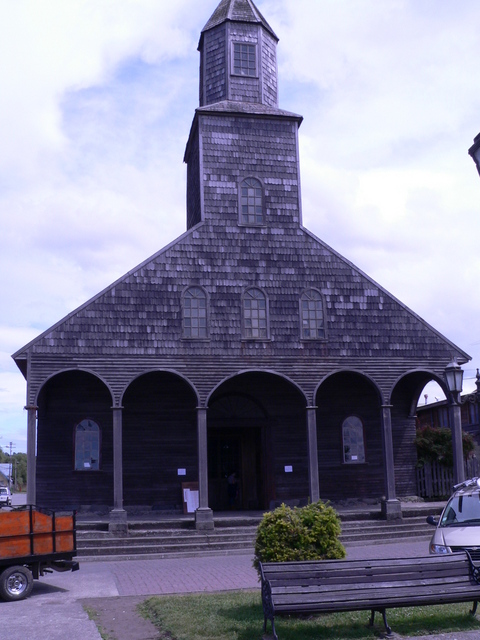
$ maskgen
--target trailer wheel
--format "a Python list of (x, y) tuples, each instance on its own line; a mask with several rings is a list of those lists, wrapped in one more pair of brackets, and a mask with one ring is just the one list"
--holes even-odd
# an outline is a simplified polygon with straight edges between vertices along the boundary
[(0, 598), (6, 601), (14, 601), (23, 599), (30, 595), (33, 587), (33, 576), (28, 568), (21, 566), (13, 566), (5, 569), (0, 575)]

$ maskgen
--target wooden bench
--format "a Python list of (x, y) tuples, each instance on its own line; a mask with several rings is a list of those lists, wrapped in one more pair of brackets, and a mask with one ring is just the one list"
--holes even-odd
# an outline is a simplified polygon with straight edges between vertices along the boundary
[(453, 554), (401, 559), (304, 561), (273, 563), (260, 563), (262, 582), (262, 601), (264, 613), (264, 633), (267, 627), (267, 620), (271, 621), (273, 637), (278, 640), (275, 628), (275, 616), (286, 614), (312, 614), (367, 610), (371, 610), (370, 623), (373, 627), (375, 612), (381, 613), (387, 634), (392, 634), (387, 622), (386, 610), (390, 608), (456, 603), (473, 601), (472, 615), (476, 612), (478, 602), (480, 598), (480, 569), (475, 566), (467, 552)]

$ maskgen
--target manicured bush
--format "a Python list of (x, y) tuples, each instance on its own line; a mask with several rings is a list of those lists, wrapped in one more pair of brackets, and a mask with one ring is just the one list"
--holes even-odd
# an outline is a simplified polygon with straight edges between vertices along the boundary
[(319, 501), (300, 508), (298, 507), (291, 508), (283, 504), (273, 511), (265, 514), (257, 529), (255, 548), (254, 566), (258, 569), (258, 562), (274, 562), (304, 560), (335, 559), (344, 558), (346, 554), (345, 549), (338, 539), (341, 532), (340, 520), (336, 511), (324, 501)]
[[(417, 451), (418, 466), (423, 467), (425, 463), (432, 463), (437, 462), (442, 465), (449, 468), (453, 468), (453, 457), (452, 434), (450, 428), (436, 428), (429, 425), (417, 427), (416, 436), (414, 441)], [(475, 444), (472, 436), (466, 432), (462, 432), (463, 452), (464, 458), (467, 459), (471, 456), (475, 448)]]

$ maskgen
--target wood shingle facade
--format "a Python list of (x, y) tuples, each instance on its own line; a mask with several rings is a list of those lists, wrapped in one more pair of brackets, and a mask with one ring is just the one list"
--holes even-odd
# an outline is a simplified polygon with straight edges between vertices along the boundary
[(222, 0), (200, 36), (200, 107), (196, 110), (184, 158), (187, 165), (187, 232), (13, 355), (27, 382), (29, 469), (29, 501), (45, 507), (92, 505), (112, 508), (112, 521), (122, 521), (129, 507), (139, 505), (178, 511), (182, 505), (182, 482), (199, 482), (198, 528), (212, 526), (212, 510), (228, 508), (228, 475), (237, 472), (239, 490), (233, 506), (242, 509), (265, 509), (278, 500), (383, 498), (387, 517), (398, 515), (398, 496), (415, 493), (415, 406), (425, 384), (434, 379), (444, 388), (443, 371), (454, 356), (462, 364), (471, 358), (367, 276), (302, 226), (298, 139), (302, 117), (279, 109), (277, 95), (276, 35), (251, 0)]

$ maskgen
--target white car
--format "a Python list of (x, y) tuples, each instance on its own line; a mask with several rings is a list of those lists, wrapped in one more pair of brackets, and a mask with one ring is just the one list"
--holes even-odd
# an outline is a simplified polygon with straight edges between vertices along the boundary
[(0, 489), (0, 507), (5, 506), (11, 506), (12, 502), (12, 499), (10, 489), (7, 487), (1, 486)]
[(480, 478), (473, 478), (455, 486), (453, 494), (444, 509), (439, 519), (429, 515), (426, 522), (437, 527), (431, 539), (429, 549), (431, 554), (445, 554), (467, 550), (473, 561), (480, 561)]

